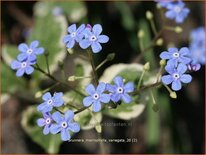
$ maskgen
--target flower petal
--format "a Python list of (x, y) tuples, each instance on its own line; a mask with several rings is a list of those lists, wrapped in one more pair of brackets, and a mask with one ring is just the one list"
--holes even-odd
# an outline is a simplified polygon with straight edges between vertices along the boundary
[(116, 90), (116, 86), (110, 84), (106, 84), (106, 90), (110, 92), (113, 92), (113, 94)]
[(129, 82), (124, 86), (124, 90), (129, 93), (134, 91), (134, 83), (133, 82)]
[(127, 93), (123, 93), (125, 94), (121, 94), (123, 95), (121, 96), (123, 101), (126, 103), (130, 103), (132, 100), (132, 99)]
[(108, 103), (110, 100), (110, 95), (108, 94), (101, 94), (100, 99), (100, 101), (104, 103)]
[(83, 105), (86, 107), (90, 106), (93, 102), (94, 101), (92, 97), (90, 96), (86, 97), (83, 99)]
[(104, 92), (106, 88), (106, 84), (104, 82), (100, 82), (96, 89), (96, 91), (98, 94), (102, 94)]
[(99, 24), (95, 24), (92, 29), (92, 30), (95, 35), (99, 35), (102, 31), (102, 26)]
[(42, 96), (42, 98), (45, 102), (46, 101), (52, 98), (51, 94), (49, 93), (51, 92), (48, 92), (46, 93)]
[(17, 58), (19, 61), (23, 61), (27, 59), (28, 56), (27, 53), (20, 53), (17, 57)]
[(172, 83), (173, 79), (174, 78), (170, 75), (163, 75), (165, 76), (161, 76), (163, 77), (161, 78), (163, 83), (167, 85), (171, 83)]
[(72, 39), (67, 43), (66, 47), (69, 48), (73, 48), (75, 44), (75, 40), (73, 39)]
[(22, 75), (25, 73), (25, 69), (20, 68), (20, 69), (17, 70), (16, 75), (18, 77), (24, 76)]
[(100, 35), (98, 38), (98, 42), (103, 43), (107, 43), (109, 41), (109, 37), (105, 35)]
[(169, 49), (168, 47), (168, 52), (171, 53), (179, 52), (178, 51), (178, 49), (174, 47), (170, 47)]
[(53, 105), (56, 107), (62, 106), (64, 102), (62, 98), (63, 94), (62, 92), (58, 93), (55, 93), (53, 99)]
[(172, 55), (171, 57), (171, 53), (164, 51), (166, 52), (162, 52), (160, 55), (160, 58), (163, 59), (171, 59)]
[(83, 39), (85, 40), (81, 40), (79, 43), (79, 44), (82, 49), (85, 49), (89, 47), (92, 43), (93, 42), (91, 42), (87, 39)]
[(44, 52), (44, 48), (40, 47), (42, 48), (36, 48), (34, 51), (35, 54), (38, 55), (45, 53)]
[(11, 62), (11, 68), (15, 70), (19, 68), (21, 68), (21, 63), (15, 60)]
[(123, 83), (124, 85), (122, 77), (118, 76), (116, 77), (115, 77), (113, 81), (114, 81), (115, 84), (119, 87), (123, 87)]
[(114, 102), (118, 102), (120, 100), (121, 96), (121, 94), (117, 93), (111, 95), (111, 100)]
[(180, 79), (181, 82), (186, 83), (190, 83), (192, 80), (192, 76), (188, 74), (183, 74)]
[(72, 132), (76, 132), (75, 133), (80, 131), (80, 125), (79, 124), (75, 122), (76, 123), (69, 123), (69, 125), (68, 129), (72, 131)]
[(172, 89), (176, 91), (180, 90), (182, 87), (180, 80), (176, 80), (178, 81), (173, 81), (172, 84)]
[(25, 69), (26, 74), (30, 75), (34, 70), (34, 68), (30, 66), (27, 66)]
[(56, 134), (61, 131), (61, 126), (57, 124), (52, 124), (50, 128), (50, 132), (53, 134)]
[(180, 75), (181, 75), (187, 71), (187, 66), (186, 65), (181, 63), (181, 64), (178, 65), (177, 70)]
[(25, 53), (25, 51), (26, 53), (29, 48), (27, 44), (23, 43), (22, 43), (18, 46), (18, 50)]
[(94, 88), (93, 84), (89, 84), (86, 88), (86, 90), (85, 88), (86, 92), (90, 95), (93, 95), (96, 91), (95, 90), (95, 86)]
[(85, 24), (81, 24), (77, 30), (77, 31), (75, 32), (80, 33), (85, 29)]
[(44, 119), (42, 118), (41, 118), (37, 120), (37, 125), (41, 127), (45, 125), (46, 123)]
[(102, 49), (102, 45), (101, 47), (100, 43), (96, 42), (93, 42), (91, 46), (92, 48), (93, 53), (97, 53), (101, 51)]
[(54, 112), (52, 115), (52, 118), (55, 122), (60, 123), (63, 119), (63, 118), (60, 112), (56, 111), (58, 112)]
[(101, 103), (99, 101), (95, 101), (97, 102), (94, 102), (92, 108), (93, 106), (93, 111), (95, 112), (99, 112), (101, 109)]
[(170, 10), (171, 11), (167, 11), (165, 14), (166, 17), (170, 19), (171, 19), (175, 18), (176, 14), (174, 11)]
[(43, 134), (45, 135), (49, 134), (50, 130), (49, 125), (46, 125), (43, 130)]
[(65, 117), (66, 121), (71, 121), (74, 117), (74, 112), (71, 110), (67, 110), (65, 113)]
[(66, 35), (65, 37), (64, 35), (63, 42), (65, 43), (69, 42), (72, 38), (71, 35)]
[(72, 24), (72, 25), (68, 27), (68, 32), (71, 33), (76, 31), (76, 24)]
[(70, 140), (71, 137), (69, 131), (65, 129), (64, 128), (61, 132), (61, 138), (63, 141), (67, 141)]
[(34, 49), (39, 45), (39, 41), (35, 40), (36, 41), (32, 41), (30, 45), (31, 50), (32, 49)]

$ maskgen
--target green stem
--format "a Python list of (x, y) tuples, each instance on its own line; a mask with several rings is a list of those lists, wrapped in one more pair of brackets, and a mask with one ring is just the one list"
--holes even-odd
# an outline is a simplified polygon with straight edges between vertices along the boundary
[(107, 63), (107, 59), (103, 60), (96, 68), (95, 71), (96, 71), (100, 68), (106, 63)]
[(60, 81), (54, 77), (50, 74), (49, 74), (42, 69), (40, 68), (38, 64), (35, 65), (37, 66), (33, 66), (34, 68), (42, 73), (54, 81), (58, 83), (62, 83), (61, 84), (66, 86), (70, 89), (83, 96), (86, 96), (84, 94), (72, 87), (66, 83), (61, 81)]
[(150, 22), (152, 30), (155, 35), (157, 35), (157, 31), (155, 26), (153, 18), (152, 20), (151, 18)]
[(145, 70), (143, 70), (143, 71), (140, 78), (138, 82), (137, 90), (139, 91), (140, 89), (141, 83), (143, 79), (144, 73), (145, 75)]
[(46, 62), (46, 63), (48, 74), (50, 74), (49, 62), (48, 58), (48, 54), (45, 54)]
[(92, 70), (94, 78), (94, 82), (96, 86), (97, 86), (99, 82), (98, 83), (98, 78), (95, 65), (94, 62), (93, 55), (91, 51), (91, 50), (86, 51), (88, 52), (88, 56), (90, 60), (92, 68)]

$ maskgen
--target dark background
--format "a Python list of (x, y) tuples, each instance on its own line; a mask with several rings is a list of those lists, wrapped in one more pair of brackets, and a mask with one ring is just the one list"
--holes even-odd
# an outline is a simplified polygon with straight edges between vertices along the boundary
[[(205, 107), (205, 93), (204, 89), (205, 83), (204, 65), (199, 72), (192, 73), (193, 78), (193, 82), (182, 90), (178, 92), (178, 97), (176, 100), (170, 99), (170, 105), (171, 119), (159, 118), (161, 123), (160, 139), (154, 145), (148, 145), (145, 139), (146, 133), (146, 116), (145, 111), (141, 116), (136, 119), (132, 120), (132, 127), (128, 126), (122, 127), (105, 127), (103, 130), (103, 138), (124, 138), (129, 136), (138, 138), (138, 143), (114, 143), (106, 144), (107, 153), (170, 153), (171, 151), (166, 148), (164, 143), (173, 146), (172, 152), (177, 153), (204, 153), (205, 121), (204, 117)], [(132, 47), (128, 38), (129, 34), (138, 32), (136, 26), (128, 32), (122, 24), (122, 16), (118, 9), (117, 10), (112, 2), (85, 2), (88, 10), (88, 21), (94, 25), (97, 18), (101, 19), (104, 33), (110, 37), (110, 42), (104, 47), (107, 52), (111, 51), (116, 53), (116, 59), (104, 67), (120, 62), (125, 63), (136, 62), (136, 50)], [(11, 97), (7, 102), (1, 105), (1, 138), (2, 153), (45, 153), (43, 149), (32, 141), (25, 133), (20, 124), (21, 117), (21, 113), (30, 103), (16, 97)], [(32, 27), (33, 23), (33, 6), (37, 1), (25, 2), (7, 2), (5, 1), (1, 3), (1, 45), (7, 43), (17, 45), (25, 40), (24, 34), (28, 28)], [(193, 28), (204, 25), (204, 2), (186, 2), (186, 4), (191, 10), (190, 14), (183, 26), (186, 33), (179, 35), (167, 31), (162, 34), (166, 44), (172, 41), (180, 47), (188, 44), (189, 33)], [(159, 18), (157, 10), (154, 2), (143, 2), (139, 5), (136, 4), (140, 2), (128, 2), (123, 3), (130, 8), (134, 18), (137, 23), (140, 19), (144, 17), (146, 10), (154, 11), (154, 15), (157, 26), (161, 25), (163, 21)], [(97, 144), (62, 143), (59, 153), (99, 153), (99, 148)], [(73, 138), (91, 137), (95, 137), (95, 130), (84, 131)], [(103, 122), (126, 122), (117, 119), (113, 119), (105, 116)], [(155, 47), (155, 54), (158, 60), (159, 54), (165, 47)], [(101, 57), (105, 57), (108, 53), (104, 52), (99, 55), (98, 60), (101, 61)], [(168, 25), (175, 25), (175, 23), (170, 21), (164, 21)], [(161, 88), (160, 93), (167, 95), (165, 89)], [(164, 111), (163, 107), (160, 111)], [(101, 74), (103, 70), (98, 73)]]

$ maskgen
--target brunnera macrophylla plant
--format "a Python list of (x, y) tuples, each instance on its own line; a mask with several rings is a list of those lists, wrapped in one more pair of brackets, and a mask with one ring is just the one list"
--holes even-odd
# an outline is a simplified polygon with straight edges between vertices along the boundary
[[(29, 46), (25, 43), (22, 43), (18, 46), (19, 54), (16, 59), (11, 62), (11, 68), (16, 71), (16, 76), (19, 77), (32, 74), (34, 70), (38, 71), (57, 83), (60, 83), (71, 89), (76, 93), (82, 97), (81, 105), (72, 105), (74, 108), (69, 109), (63, 98), (64, 96), (64, 92), (56, 92), (52, 94), (49, 88), (42, 92), (42, 102), (37, 107), (37, 111), (41, 113), (42, 117), (37, 120), (37, 124), (39, 127), (43, 127), (43, 134), (61, 134), (61, 141), (67, 141), (71, 139), (72, 134), (80, 131), (81, 127), (79, 122), (75, 120), (75, 115), (79, 114), (83, 111), (88, 110), (92, 113), (97, 113), (105, 109), (109, 111), (111, 108), (124, 105), (130, 106), (134, 101), (136, 96), (141, 95), (145, 90), (158, 89), (160, 85), (163, 85), (169, 92), (170, 97), (176, 98), (176, 92), (182, 89), (181, 88), (192, 81), (192, 77), (189, 73), (198, 71), (205, 62), (205, 30), (203, 26), (193, 30), (190, 34), (190, 45), (187, 47), (170, 47), (160, 52), (160, 67), (156, 78), (156, 82), (147, 85), (143, 85), (144, 77), (146, 72), (149, 72), (150, 68), (149, 62), (145, 63), (143, 70), (137, 83), (134, 81), (126, 81), (123, 76), (119, 75), (115, 76), (111, 82), (102, 81), (100, 82), (97, 74), (97, 70), (104, 65), (107, 61), (111, 61), (114, 57), (113, 53), (109, 54), (105, 60), (97, 66), (95, 65), (93, 55), (103, 52), (103, 44), (109, 43), (109, 36), (104, 35), (102, 26), (99, 24), (89, 25), (91, 24), (82, 24), (78, 26), (77, 24), (72, 24), (67, 28), (68, 34), (64, 36), (62, 41), (67, 49), (72, 49), (76, 46), (78, 46), (88, 54), (88, 60), (90, 61), (92, 70), (91, 76), (87, 77), (70, 76), (66, 81), (57, 80), (51, 73), (47, 61), (47, 71), (43, 70), (37, 63), (38, 57), (45, 55), (48, 61), (49, 56), (45, 51), (44, 47), (39, 46), (42, 44), (37, 40), (32, 40)], [(182, 1), (165, 1), (157, 0), (158, 6), (165, 9), (165, 17), (178, 23), (183, 23), (190, 11)], [(157, 35), (154, 40), (156, 44), (152, 43), (148, 48), (152, 48), (155, 45), (161, 45), (163, 40), (159, 35), (156, 30), (153, 19), (153, 15), (149, 10), (146, 15), (146, 17), (150, 22), (155, 35)], [(81, 87), (74, 88), (69, 86), (68, 83), (72, 81), (84, 79), (89, 77), (92, 81), (81, 90)], [(142, 47), (141, 41), (144, 37), (144, 31), (140, 30), (138, 34), (138, 38), (140, 41), (141, 53), (147, 49)], [(179, 33), (183, 30), (178, 26), (174, 28), (166, 26), (163, 28)], [(152, 94), (151, 96), (154, 102), (154, 97)], [(114, 104), (108, 108), (109, 104)], [(171, 88), (167, 85), (171, 84)]]

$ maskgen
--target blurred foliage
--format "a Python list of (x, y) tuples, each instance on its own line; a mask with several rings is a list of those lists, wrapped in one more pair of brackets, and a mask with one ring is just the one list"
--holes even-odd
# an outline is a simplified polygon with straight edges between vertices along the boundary
[[(174, 151), (187, 152), (188, 148), (183, 143), (180, 133), (174, 123), (175, 121), (172, 114), (168, 96), (165, 96), (165, 93), (160, 92), (153, 88), (152, 91), (156, 102), (155, 106), (152, 100), (149, 90), (135, 96), (131, 104), (120, 103), (117, 105), (113, 103), (105, 104), (105, 107), (102, 112), (93, 114), (90, 109), (84, 111), (75, 116), (74, 120), (79, 122), (82, 130), (87, 130), (95, 128), (99, 132), (101, 132), (99, 125), (103, 119), (103, 115), (104, 115), (123, 120), (131, 120), (138, 117), (145, 109), (146, 131), (144, 136), (146, 143), (146, 153), (158, 153), (158, 146), (159, 146), (162, 134), (161, 121), (167, 122), (169, 136), (163, 149), (168, 153), (177, 153)], [(64, 62), (68, 52), (62, 42), (62, 38), (67, 32), (68, 23), (80, 23), (88, 21), (88, 11), (85, 2), (49, 2), (41, 1), (34, 4), (34, 19), (35, 23), (32, 29), (32, 33), (26, 41), (26, 43), (30, 43), (33, 40), (39, 40), (40, 46), (45, 48), (45, 52), (48, 52), (49, 56), (49, 65), (52, 73), (58, 69), (58, 61)], [(144, 17), (138, 18), (134, 17), (131, 7), (128, 2), (119, 2), (115, 1), (111, 6), (120, 13), (120, 27), (126, 31), (126, 35), (125, 39), (128, 39), (130, 45), (135, 53), (138, 49), (138, 42), (136, 32), (140, 29), (144, 31), (144, 36), (142, 39), (144, 47), (147, 47), (152, 40), (149, 22)], [(60, 135), (43, 135), (42, 128), (36, 126), (36, 119), (42, 117), (40, 113), (36, 111), (36, 106), (29, 106), (23, 113), (21, 122), (24, 130), (30, 136), (32, 140), (38, 144), (48, 153), (58, 153), (61, 144)], [(5, 63), (1, 63), (2, 68), (1, 72), (2, 84), (1, 88), (3, 93), (25, 90), (28, 80), (27, 78), (18, 78), (15, 76), (15, 72), (10, 69), (10, 64), (13, 59), (15, 59), (18, 53), (17, 46), (7, 44), (2, 46), (2, 56)], [(125, 82), (132, 81), (137, 85), (140, 77), (143, 70), (143, 66), (138, 64), (115, 64), (105, 69), (103, 74), (101, 75), (100, 80), (102, 82), (110, 83), (115, 76), (120, 75), (125, 79)], [(60, 110), (65, 111), (69, 108), (75, 110), (82, 108), (82, 99), (84, 98), (73, 91), (64, 92), (65, 107)], [(92, 68), (89, 62), (79, 58), (74, 58), (74, 76), (90, 77)], [(145, 61), (150, 63), (152, 70), (157, 68), (154, 53), (154, 49), (152, 49), (142, 53)], [(30, 81), (33, 85), (33, 91), (39, 90), (40, 83), (43, 77), (41, 73), (35, 71), (32, 75)], [(155, 72), (150, 72), (145, 74), (142, 84), (143, 85), (154, 83), (156, 74)], [(79, 81), (77, 87), (82, 90), (91, 82), (91, 78), (86, 78)], [(44, 55), (42, 55), (37, 58), (39, 66), (45, 70), (46, 70), (46, 60)], [(134, 2), (137, 8), (143, 7), (142, 2)], [(94, 17), (101, 21), (100, 17)]]

